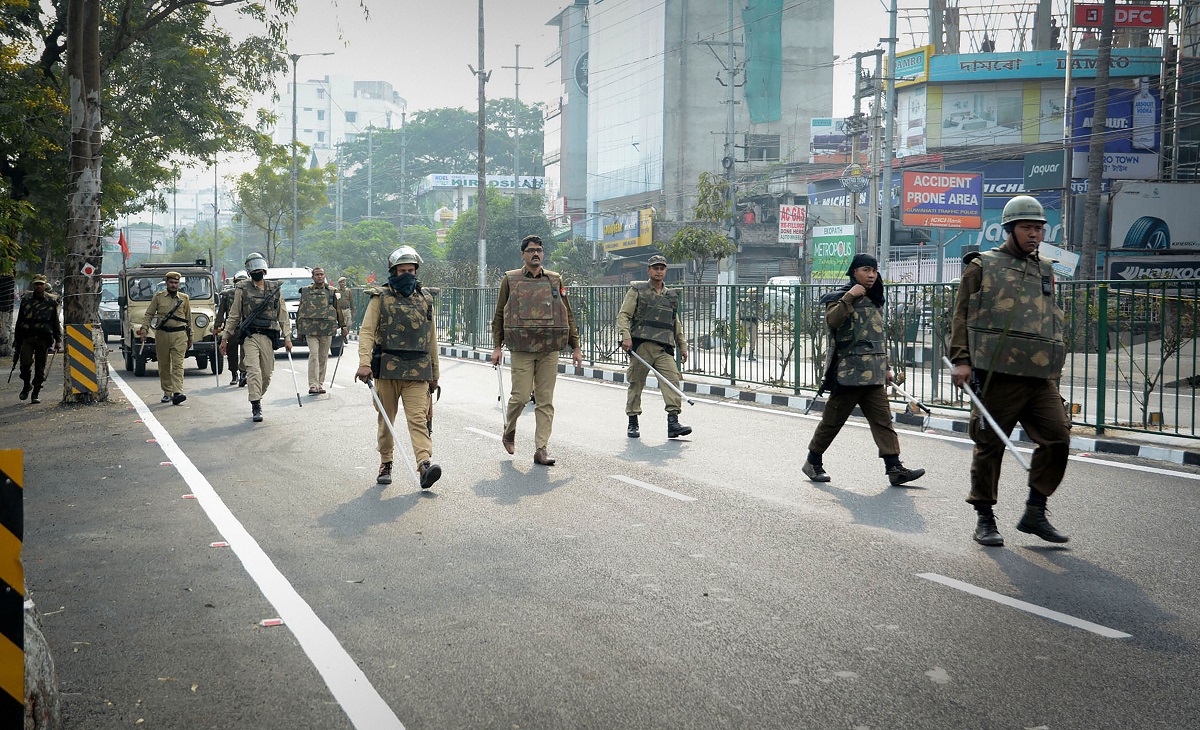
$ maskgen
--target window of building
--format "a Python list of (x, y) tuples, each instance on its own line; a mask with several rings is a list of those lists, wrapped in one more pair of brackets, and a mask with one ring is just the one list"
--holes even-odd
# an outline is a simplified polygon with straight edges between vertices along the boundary
[(357, 119), (357, 113), (352, 111), (346, 111), (345, 114), (345, 121), (348, 123), (356, 123)]
[(780, 161), (780, 136), (767, 134), (745, 134), (745, 159), (749, 162), (765, 162)]
[(317, 141), (320, 142), (324, 142), (325, 140), (325, 132), (321, 131), (317, 131)]
[(323, 121), (325, 118), (325, 111), (323, 110), (318, 110), (317, 113), (317, 117), (318, 121)]
[(316, 89), (317, 99), (325, 99), (325, 90), (323, 87), (319, 87)]

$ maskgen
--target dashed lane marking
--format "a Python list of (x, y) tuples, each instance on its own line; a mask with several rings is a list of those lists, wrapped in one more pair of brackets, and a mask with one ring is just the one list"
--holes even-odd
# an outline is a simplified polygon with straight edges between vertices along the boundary
[(971, 584), (934, 573), (920, 573), (918, 577), (937, 583), (1008, 606), (1094, 633), (1107, 638), (1130, 638), (1131, 634), (1126, 633), (1030, 603), (1009, 597)]
[(110, 377), (125, 394), (163, 450), (190, 488), (210, 520), (241, 561), (247, 572), (290, 629), (355, 728), (362, 730), (404, 730), (402, 724), (337, 638), (273, 563), (255, 539), (232, 513), (211, 485), (135, 392), (110, 365)]
[(635, 486), (681, 501), (688, 502), (697, 501), (696, 498), (676, 492), (628, 477), (620, 475), (610, 475), (610, 478)]
[(465, 427), (464, 430), (468, 431), (487, 437), (497, 440), (501, 440), (501, 435), (493, 433), (484, 430), (471, 427)]

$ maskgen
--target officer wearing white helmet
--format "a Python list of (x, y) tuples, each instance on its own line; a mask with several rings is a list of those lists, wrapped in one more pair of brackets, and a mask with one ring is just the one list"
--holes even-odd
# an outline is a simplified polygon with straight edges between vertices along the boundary
[[(1069, 454), (1070, 424), (1057, 386), (1065, 360), (1063, 313), (1055, 300), (1054, 279), (1050, 262), (1039, 259), (1037, 251), (1044, 234), (1046, 218), (1043, 206), (1034, 197), (1022, 195), (1011, 199), (1004, 208), (1001, 222), (1007, 237), (1001, 247), (967, 257), (954, 309), (949, 357), (954, 366), (951, 377), (956, 386), (975, 388), (983, 405), (1007, 435), (1019, 422), (1036, 445), (1028, 478), (1029, 494), (1017, 530), (1054, 543), (1065, 543), (1070, 539), (1047, 520), (1047, 500), (1063, 480)], [(978, 520), (973, 539), (982, 545), (996, 547), (1004, 545), (992, 510), (998, 499), (1000, 470), (1005, 448), (1002, 440), (991, 431), (976, 411), (970, 419), (970, 435), (975, 443), (967, 502), (974, 506)]]
[(368, 384), (372, 381), (385, 413), (377, 413), (377, 442), (381, 461), (376, 483), (390, 485), (395, 445), (386, 418), (393, 424), (402, 403), (422, 490), (430, 488), (441, 477), (441, 467), (432, 461), (432, 438), (427, 424), (430, 394), (437, 389), (439, 374), (439, 366), (433, 294), (422, 288), (416, 274), (423, 260), (412, 246), (402, 246), (391, 253), (388, 260), (389, 276), (386, 285), (367, 289), (369, 298), (359, 332), (359, 367), (354, 378)]
[(263, 420), (261, 400), (269, 386), (275, 362), (274, 351), (281, 341), (289, 353), (292, 349), (290, 320), (281, 291), (281, 283), (265, 280), (268, 265), (266, 259), (260, 253), (252, 253), (246, 258), (245, 267), (250, 279), (236, 284), (234, 298), (222, 337), (220, 354), (227, 355), (231, 342), (241, 345), (242, 363), (245, 368), (249, 399), (252, 407), (252, 420), (259, 423)]
[[(248, 275), (243, 271), (239, 271), (234, 275), (232, 284), (222, 289), (219, 295), (218, 307), (214, 322), (214, 334), (219, 335), (223, 331), (233, 304), (237, 284), (248, 279)], [(232, 342), (228, 350), (228, 367), (231, 377), (230, 385), (246, 386), (246, 379), (245, 368), (240, 359), (240, 349), (236, 342)]]

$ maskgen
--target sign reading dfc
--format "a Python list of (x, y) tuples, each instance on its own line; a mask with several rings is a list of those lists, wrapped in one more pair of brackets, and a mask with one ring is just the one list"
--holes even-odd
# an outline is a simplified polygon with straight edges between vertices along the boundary
[(983, 209), (983, 173), (905, 170), (903, 174), (901, 206), (901, 221), (903, 226), (977, 230), (982, 227)]
[[(1167, 20), (1166, 6), (1158, 5), (1116, 5), (1115, 9), (1114, 28), (1162, 28), (1166, 26)], [(1075, 4), (1074, 9), (1074, 27), (1100, 28), (1102, 22), (1103, 5), (1089, 5)]]

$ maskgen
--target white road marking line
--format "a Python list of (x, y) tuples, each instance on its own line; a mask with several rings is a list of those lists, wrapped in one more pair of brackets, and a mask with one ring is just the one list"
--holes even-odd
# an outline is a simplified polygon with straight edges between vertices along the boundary
[(212, 523), (240, 560), (248, 573), (294, 635), (355, 728), (362, 730), (404, 730), (402, 724), (337, 638), (299, 594), (229, 509), (204, 476), (190, 460), (146, 405), (110, 365), (110, 376), (130, 401), (162, 449), (189, 486)]
[(1107, 638), (1131, 638), (1129, 634), (1033, 604), (990, 591), (971, 584), (934, 573), (922, 573), (917, 576), (953, 588), (1046, 618), (1094, 633)]
[(487, 437), (492, 438), (496, 440), (501, 440), (501, 435), (493, 433), (472, 427), (465, 427), (464, 430), (468, 431)]
[(685, 502), (697, 501), (695, 497), (684, 495), (679, 493), (634, 479), (620, 475), (610, 475), (610, 478), (660, 494)]

